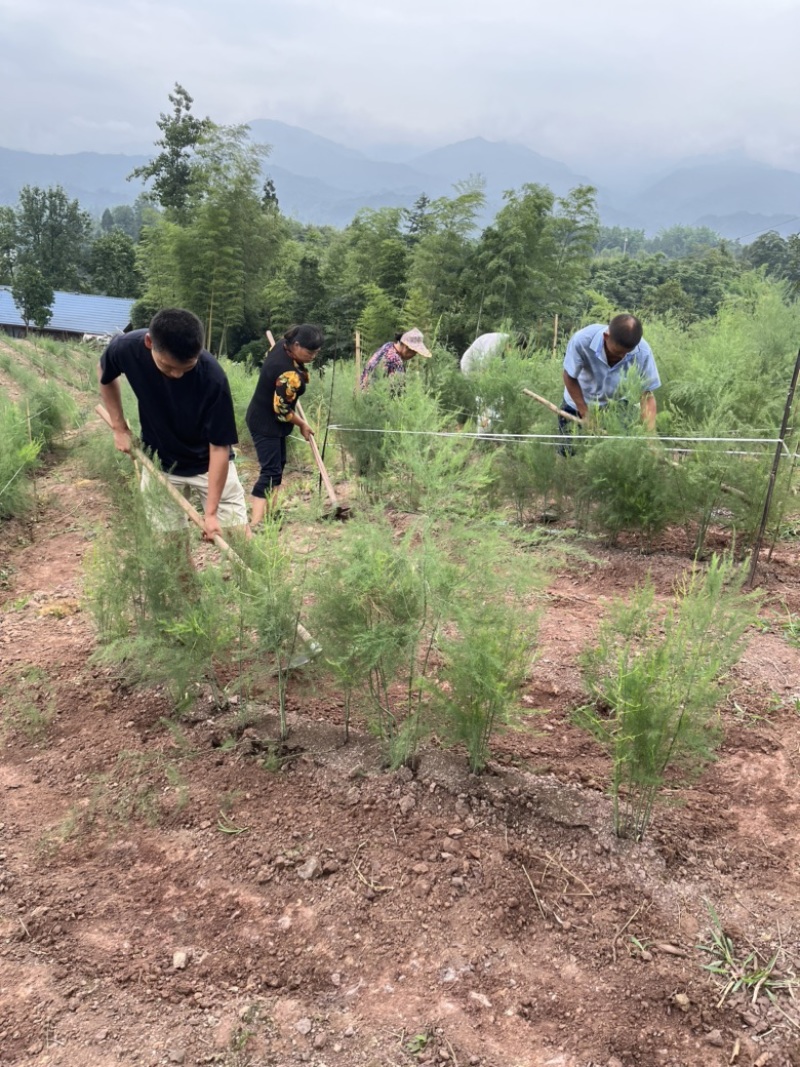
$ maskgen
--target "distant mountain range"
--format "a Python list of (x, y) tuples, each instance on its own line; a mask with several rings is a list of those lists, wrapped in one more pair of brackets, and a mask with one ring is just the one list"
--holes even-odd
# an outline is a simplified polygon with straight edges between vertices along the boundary
[[(528, 182), (546, 184), (560, 196), (578, 184), (593, 183), (591, 174), (580, 175), (564, 164), (517, 144), (474, 138), (406, 158), (400, 146), (383, 146), (390, 160), (377, 158), (305, 130), (273, 120), (256, 120), (250, 123), (252, 139), (272, 145), (264, 170), (273, 178), (282, 210), (300, 221), (344, 226), (361, 207), (410, 206), (422, 192), (433, 198), (451, 193), (455, 183), (480, 174), (486, 181), (487, 207), (482, 223), (488, 222), (502, 204), (502, 192)], [(631, 192), (608, 181), (598, 188), (598, 203), (604, 224), (645, 228), (650, 234), (674, 224), (709, 226), (727, 238), (749, 240), (759, 232), (772, 228), (783, 234), (800, 232), (800, 174), (752, 161), (741, 153), (724, 157), (686, 161)], [(133, 201), (142, 189), (141, 183), (126, 181), (128, 173), (148, 159), (144, 156), (81, 153), (70, 155), (35, 154), (0, 148), (0, 204), (14, 204), (23, 184), (61, 185), (88, 210), (99, 214), (104, 208)]]

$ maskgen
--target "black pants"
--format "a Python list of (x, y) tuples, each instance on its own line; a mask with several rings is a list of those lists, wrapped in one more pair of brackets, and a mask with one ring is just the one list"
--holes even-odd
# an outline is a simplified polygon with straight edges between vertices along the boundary
[(252, 490), (252, 496), (256, 498), (265, 498), (268, 491), (278, 487), (282, 481), (282, 474), (287, 460), (286, 437), (271, 437), (260, 434), (251, 430), (251, 434), (260, 466), (259, 476)]
[[(565, 418), (559, 414), (558, 419), (559, 433), (565, 436), (572, 436), (576, 424)], [(569, 456), (574, 454), (574, 447), (571, 445), (563, 444), (558, 447), (558, 454), (564, 456)], [(562, 401), (561, 410), (577, 417), (578, 413), (576, 408), (570, 404)]]

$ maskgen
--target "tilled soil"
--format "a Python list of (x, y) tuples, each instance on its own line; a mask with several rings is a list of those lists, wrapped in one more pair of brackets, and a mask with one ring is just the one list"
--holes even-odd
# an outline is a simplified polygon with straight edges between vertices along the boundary
[(554, 578), (544, 598), (540, 652), (523, 702), (532, 710), (524, 728), (497, 738), (489, 774), (468, 775), (463, 753), (429, 745), (413, 772), (385, 773), (373, 742), (363, 734), (342, 745), (342, 702), (327, 682), (297, 675), (290, 684), (291, 737), (288, 759), (273, 758), (274, 709), (266, 704), (246, 727), (237, 705), (214, 717), (203, 704), (177, 728), (164, 725), (173, 710), (163, 691), (126, 688), (110, 670), (92, 663), (96, 634), (82, 603), (83, 558), (107, 508), (102, 484), (81, 476), (68, 457), (41, 480), (38, 520), (30, 525), (5, 524), (0, 552), (0, 687), (3, 717), (0, 771), (0, 1065), (99, 1067), (122, 1064), (325, 1065), (471, 1064), (486, 1067), (707, 1067), (800, 1064), (800, 1007), (781, 989), (772, 1004), (763, 988), (728, 992), (697, 945), (709, 941), (713, 907), (741, 964), (754, 948), (787, 979), (800, 955), (797, 812), (800, 795), (800, 652), (785, 639), (780, 620), (800, 608), (798, 553), (784, 545), (762, 571), (769, 594), (762, 631), (754, 633), (725, 712), (726, 739), (717, 761), (689, 788), (668, 794), (643, 845), (619, 840), (611, 834), (608, 757), (570, 718), (584, 696), (576, 663), (611, 598), (625, 594), (649, 572), (665, 597), (688, 562), (667, 543), (651, 555), (588, 546), (597, 563), (573, 563)]

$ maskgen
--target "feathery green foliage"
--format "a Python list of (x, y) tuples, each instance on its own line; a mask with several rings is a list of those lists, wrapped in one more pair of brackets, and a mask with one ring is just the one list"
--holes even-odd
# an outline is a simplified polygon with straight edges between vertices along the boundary
[(347, 541), (339, 544), (336, 556), (329, 556), (314, 576), (312, 587), (314, 595), (313, 623), (328, 662), (345, 689), (346, 704), (349, 709), (354, 689), (364, 689), (368, 724), (383, 743), (388, 765), (396, 767), (413, 760), (418, 744), (427, 727), (424, 716), (423, 685), (431, 670), (430, 658), (453, 578), (453, 570), (422, 529), (413, 529), (398, 540), (381, 516), (372, 515), (349, 524)]
[(518, 695), (533, 663), (538, 618), (528, 602), (547, 570), (542, 556), (522, 552), (522, 546), (503, 536), (497, 528), (483, 527), (468, 532), (452, 533), (444, 547), (457, 569), (447, 610), (447, 622), (436, 645), (443, 661), (431, 690), (431, 711), (438, 733), (447, 743), (465, 745), (470, 769), (477, 774), (485, 769), (491, 736), (519, 720)]
[(759, 596), (741, 592), (746, 572), (736, 570), (732, 561), (714, 556), (705, 571), (694, 570), (685, 578), (675, 603), (664, 612), (656, 601), (652, 582), (637, 589), (629, 603), (617, 602), (600, 628), (597, 645), (582, 657), (585, 681), (594, 703), (580, 711), (579, 718), (609, 752), (613, 760), (611, 786), (616, 834), (640, 840), (646, 833), (659, 792), (664, 785), (698, 771), (712, 758), (721, 732), (713, 714), (725, 696), (723, 677), (744, 651), (746, 630), (755, 620)]
[(8, 518), (25, 514), (31, 505), (30, 486), (26, 476), (36, 468), (42, 446), (41, 440), (30, 438), (26, 416), (21, 407), (0, 396), (0, 517)]

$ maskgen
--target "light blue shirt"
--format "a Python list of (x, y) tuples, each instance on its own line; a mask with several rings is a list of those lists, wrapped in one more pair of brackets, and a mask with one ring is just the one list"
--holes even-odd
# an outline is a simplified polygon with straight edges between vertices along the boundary
[[(622, 380), (631, 368), (635, 367), (643, 382), (643, 391), (648, 392), (657, 389), (661, 383), (655, 361), (649, 345), (643, 340), (615, 366), (609, 367), (604, 345), (604, 334), (608, 329), (607, 325), (593, 324), (580, 330), (573, 335), (568, 343), (563, 366), (566, 373), (571, 377), (577, 379), (587, 404), (593, 402), (602, 406), (614, 396)], [(574, 403), (565, 387), (564, 401), (574, 407)]]

